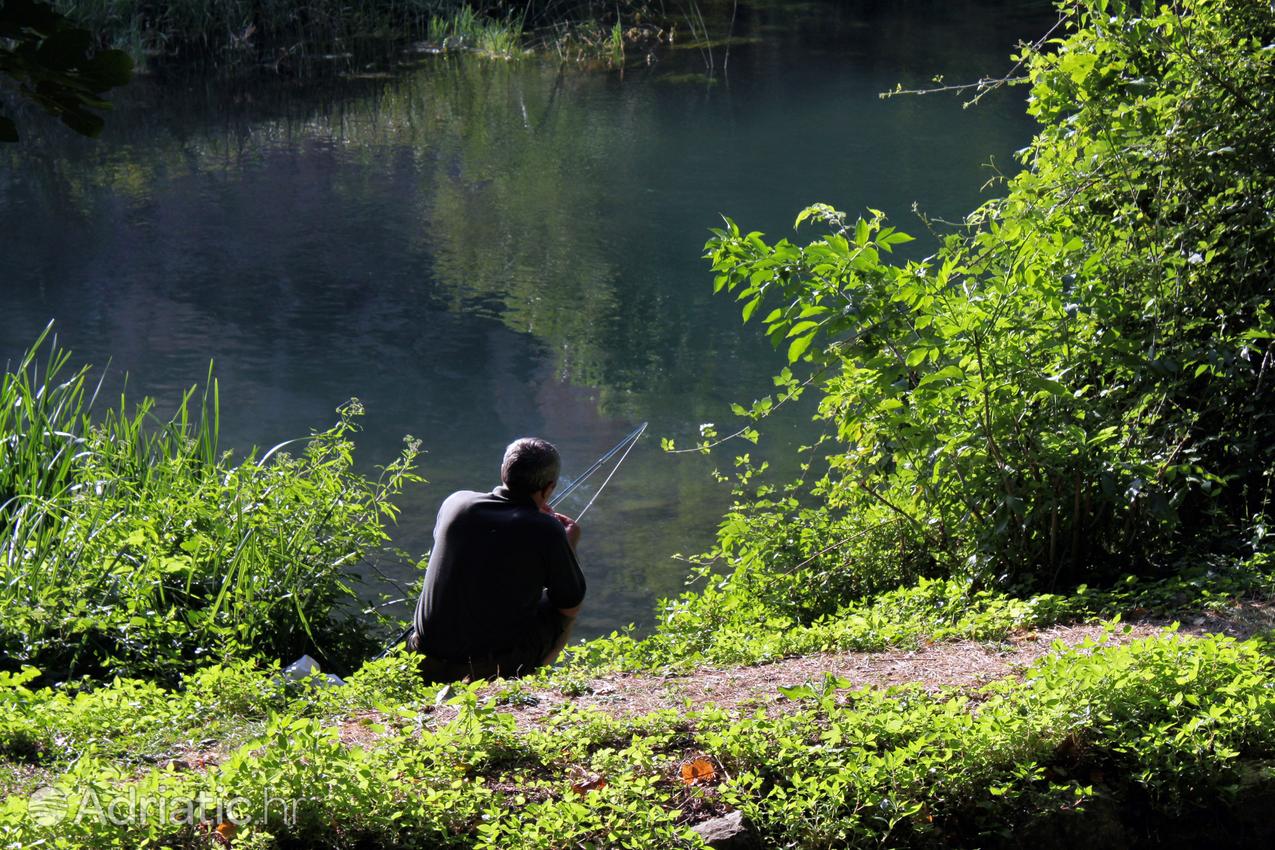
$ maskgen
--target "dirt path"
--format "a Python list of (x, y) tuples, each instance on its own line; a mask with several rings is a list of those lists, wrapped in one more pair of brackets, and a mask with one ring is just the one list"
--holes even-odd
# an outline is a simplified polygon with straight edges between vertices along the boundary
[[(615, 716), (635, 716), (663, 709), (681, 711), (713, 704), (727, 710), (744, 711), (764, 707), (780, 709), (790, 703), (777, 691), (778, 687), (822, 682), (826, 673), (848, 680), (856, 686), (886, 687), (914, 682), (931, 691), (944, 687), (975, 687), (1021, 672), (1059, 643), (1070, 648), (1101, 639), (1105, 631), (1100, 624), (1075, 624), (1021, 632), (998, 644), (964, 641), (936, 642), (915, 650), (828, 653), (785, 659), (755, 666), (700, 669), (689, 675), (613, 674), (589, 680), (586, 693), (570, 696), (548, 688), (530, 691), (534, 704), (504, 706), (500, 709), (513, 714), (521, 728), (537, 726), (565, 704), (597, 708)], [(1179, 625), (1182, 634), (1220, 633), (1243, 639), (1275, 628), (1275, 602), (1238, 601), (1225, 611), (1199, 615)], [(1127, 623), (1109, 634), (1108, 640), (1115, 645), (1164, 632), (1171, 624), (1160, 619)], [(448, 717), (448, 707), (440, 707), (437, 722)]]
[[(728, 710), (745, 710), (786, 704), (777, 687), (822, 682), (827, 673), (861, 686), (884, 687), (914, 682), (931, 691), (950, 686), (977, 686), (1020, 672), (1051, 649), (1056, 641), (1070, 647), (1101, 638), (1105, 630), (1096, 625), (1074, 625), (1021, 634), (1000, 645), (963, 641), (933, 643), (916, 650), (893, 649), (879, 652), (848, 652), (815, 654), (748, 667), (702, 668), (689, 675), (612, 674), (589, 680), (587, 693), (572, 697), (552, 690), (532, 690), (536, 704), (502, 708), (514, 714), (520, 725), (534, 726), (565, 704), (597, 708), (617, 716), (640, 715), (663, 709), (682, 710), (713, 704)], [(1156, 633), (1162, 627), (1142, 624), (1110, 634), (1111, 642), (1122, 643)]]

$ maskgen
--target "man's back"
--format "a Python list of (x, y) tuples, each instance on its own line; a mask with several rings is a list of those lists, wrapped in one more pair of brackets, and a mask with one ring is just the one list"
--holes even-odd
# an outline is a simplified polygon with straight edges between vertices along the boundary
[(569, 609), (581, 604), (586, 584), (561, 522), (540, 510), (531, 498), (514, 496), (503, 485), (490, 493), (463, 491), (450, 495), (440, 509), (434, 532), (434, 545), (415, 617), (420, 649), (432, 657), (457, 662), (506, 653), (527, 645), (529, 635), (538, 634), (538, 614), (544, 595), (553, 609)]

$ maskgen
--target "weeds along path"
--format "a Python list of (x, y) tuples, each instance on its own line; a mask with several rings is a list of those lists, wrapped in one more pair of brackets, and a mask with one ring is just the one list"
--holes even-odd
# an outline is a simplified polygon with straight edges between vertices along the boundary
[[(1100, 624), (1071, 624), (1020, 632), (1001, 642), (953, 641), (928, 643), (914, 650), (896, 649), (874, 652), (837, 652), (789, 658), (752, 666), (706, 667), (687, 675), (609, 674), (584, 680), (567, 693), (560, 687), (528, 687), (521, 696), (498, 709), (513, 715), (520, 729), (537, 727), (566, 705), (597, 709), (617, 717), (639, 716), (662, 710), (702, 709), (710, 705), (742, 713), (762, 708), (773, 714), (798, 705), (781, 694), (777, 688), (822, 682), (826, 673), (852, 682), (854, 686), (880, 688), (917, 683), (929, 692), (952, 687), (973, 689), (1005, 677), (1020, 675), (1028, 666), (1060, 645), (1071, 648), (1106, 638), (1108, 645), (1122, 644), (1168, 631), (1173, 626), (1169, 621), (1148, 619), (1120, 625), (1111, 631)], [(1198, 615), (1181, 623), (1178, 630), (1184, 634), (1220, 633), (1243, 639), (1275, 628), (1275, 601), (1237, 601), (1227, 610)], [(375, 718), (361, 717), (342, 724), (342, 739), (351, 744), (366, 744), (376, 736), (368, 727)], [(454, 716), (456, 708), (442, 704), (431, 717), (435, 727)]]
[[(714, 707), (741, 717), (762, 709), (773, 717), (797, 709), (802, 703), (783, 697), (778, 688), (812, 683), (817, 689), (828, 674), (850, 683), (849, 688), (880, 688), (913, 684), (930, 691), (954, 687), (974, 696), (977, 689), (991, 682), (1021, 675), (1028, 666), (1056, 648), (1070, 648), (1102, 640), (1116, 645), (1166, 632), (1169, 622), (1149, 619), (1111, 628), (1096, 623), (1061, 625), (1032, 631), (1022, 630), (996, 642), (965, 640), (927, 643), (915, 648), (814, 654), (750, 666), (704, 667), (690, 674), (618, 673), (587, 677), (567, 667), (547, 681), (498, 682), (485, 685), (478, 694), (491, 708), (512, 716), (518, 730), (528, 731), (564, 721), (560, 713), (574, 709), (599, 711), (617, 718), (640, 717), (664, 710), (682, 714)], [(138, 733), (140, 746), (116, 758), (108, 756), (127, 776), (139, 777), (156, 765), (179, 772), (197, 772), (220, 763), (262, 731), (265, 718), (253, 716), (208, 738), (193, 732), (170, 742), (148, 742), (144, 728)], [(1235, 600), (1220, 610), (1186, 616), (1179, 631), (1188, 634), (1223, 633), (1242, 638), (1275, 631), (1275, 600)], [(403, 715), (375, 710), (338, 711), (319, 722), (338, 731), (345, 746), (376, 748), (383, 737), (404, 730)], [(0, 758), (0, 790), (7, 795), (54, 781), (66, 766), (42, 765), (22, 759)], [(430, 701), (399, 706), (414, 716), (422, 732), (442, 729), (457, 715), (457, 705)]]

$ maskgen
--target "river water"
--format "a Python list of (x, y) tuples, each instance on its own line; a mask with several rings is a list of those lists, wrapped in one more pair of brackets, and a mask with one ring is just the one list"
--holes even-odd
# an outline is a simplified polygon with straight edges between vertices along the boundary
[[(731, 467), (732, 451), (709, 457), (661, 453), (660, 436), (691, 443), (705, 421), (734, 430), (728, 405), (765, 395), (781, 359), (712, 287), (702, 245), (722, 214), (774, 238), (789, 235), (795, 213), (817, 200), (851, 211), (881, 208), (904, 230), (921, 235), (912, 206), (954, 220), (995, 191), (982, 186), (1032, 135), (1021, 88), (1005, 89), (971, 110), (956, 95), (878, 99), (883, 90), (1003, 74), (1016, 41), (1044, 33), (1052, 15), (1041, 2), (743, 2), (730, 25), (731, 3), (705, 3), (712, 48), (694, 47), (684, 35), (621, 73), (536, 60), (505, 62), (458, 56), (419, 56), (387, 73), (353, 66), (320, 81), (281, 77), (244, 83), (142, 78), (118, 95), (102, 139), (85, 141), (28, 115), (24, 144), (0, 151), (0, 361), (18, 356), (51, 318), (78, 360), (111, 367), (108, 386), (173, 401), (214, 363), (223, 402), (223, 446), (268, 446), (331, 424), (337, 404), (356, 395), (368, 409), (358, 451), (367, 468), (390, 461), (407, 433), (423, 440), (425, 485), (405, 494), (394, 543), (417, 555), (427, 550), (434, 511), (451, 489), (494, 487), (503, 446), (517, 435), (542, 434), (560, 446), (566, 475), (587, 465), (638, 422), (650, 420), (650, 432), (585, 519), (580, 553), (591, 587), (579, 633), (593, 636), (630, 623), (649, 629), (658, 599), (680, 592), (687, 567), (671, 555), (705, 550), (730, 496), (709, 472)], [(807, 436), (800, 416), (776, 421), (756, 450), (778, 455)], [(390, 581), (369, 575), (368, 594), (419, 581), (407, 567), (387, 567)]]

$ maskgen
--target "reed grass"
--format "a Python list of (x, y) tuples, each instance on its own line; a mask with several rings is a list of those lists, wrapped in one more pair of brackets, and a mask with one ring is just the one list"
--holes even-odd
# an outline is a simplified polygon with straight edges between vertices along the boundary
[(521, 51), (524, 26), (523, 13), (510, 13), (501, 20), (485, 16), (468, 4), (449, 14), (431, 16), (428, 32), (430, 40), (450, 49), (471, 49), (483, 55), (501, 58), (511, 58)]
[(623, 67), (625, 60), (624, 35), (621, 21), (617, 18), (611, 30), (609, 43), (610, 49), (610, 60), (614, 67)]
[(157, 416), (155, 400), (145, 397), (132, 406), (125, 397), (98, 418), (91, 413), (100, 383), (90, 392), (88, 367), (69, 370), (70, 356), (46, 330), (20, 362), (0, 379), (0, 643), (5, 666), (31, 664), (58, 678), (125, 674), (169, 678), (210, 657), (321, 655), (338, 666), (369, 647), (350, 611), (357, 563), (389, 542), (385, 524), (396, 516), (391, 499), (418, 476), (412, 470), (418, 447), (412, 440), (376, 481), (354, 472), (352, 438), (363, 408), (355, 400), (342, 406), (335, 426), (238, 461), (220, 449), (220, 394), (211, 369), (204, 383), (185, 392), (171, 417)]
[(48, 501), (63, 494), (88, 427), (87, 412), (96, 396), (85, 399), (87, 368), (65, 376), (69, 353), (58, 350), (56, 339), (47, 353), (42, 370), (38, 355), (41, 347), (50, 334), (52, 328), (47, 326), (14, 371), (7, 370), (0, 380), (0, 449), (0, 518), (14, 517), (19, 509), (17, 502), (18, 493), (31, 500)]

